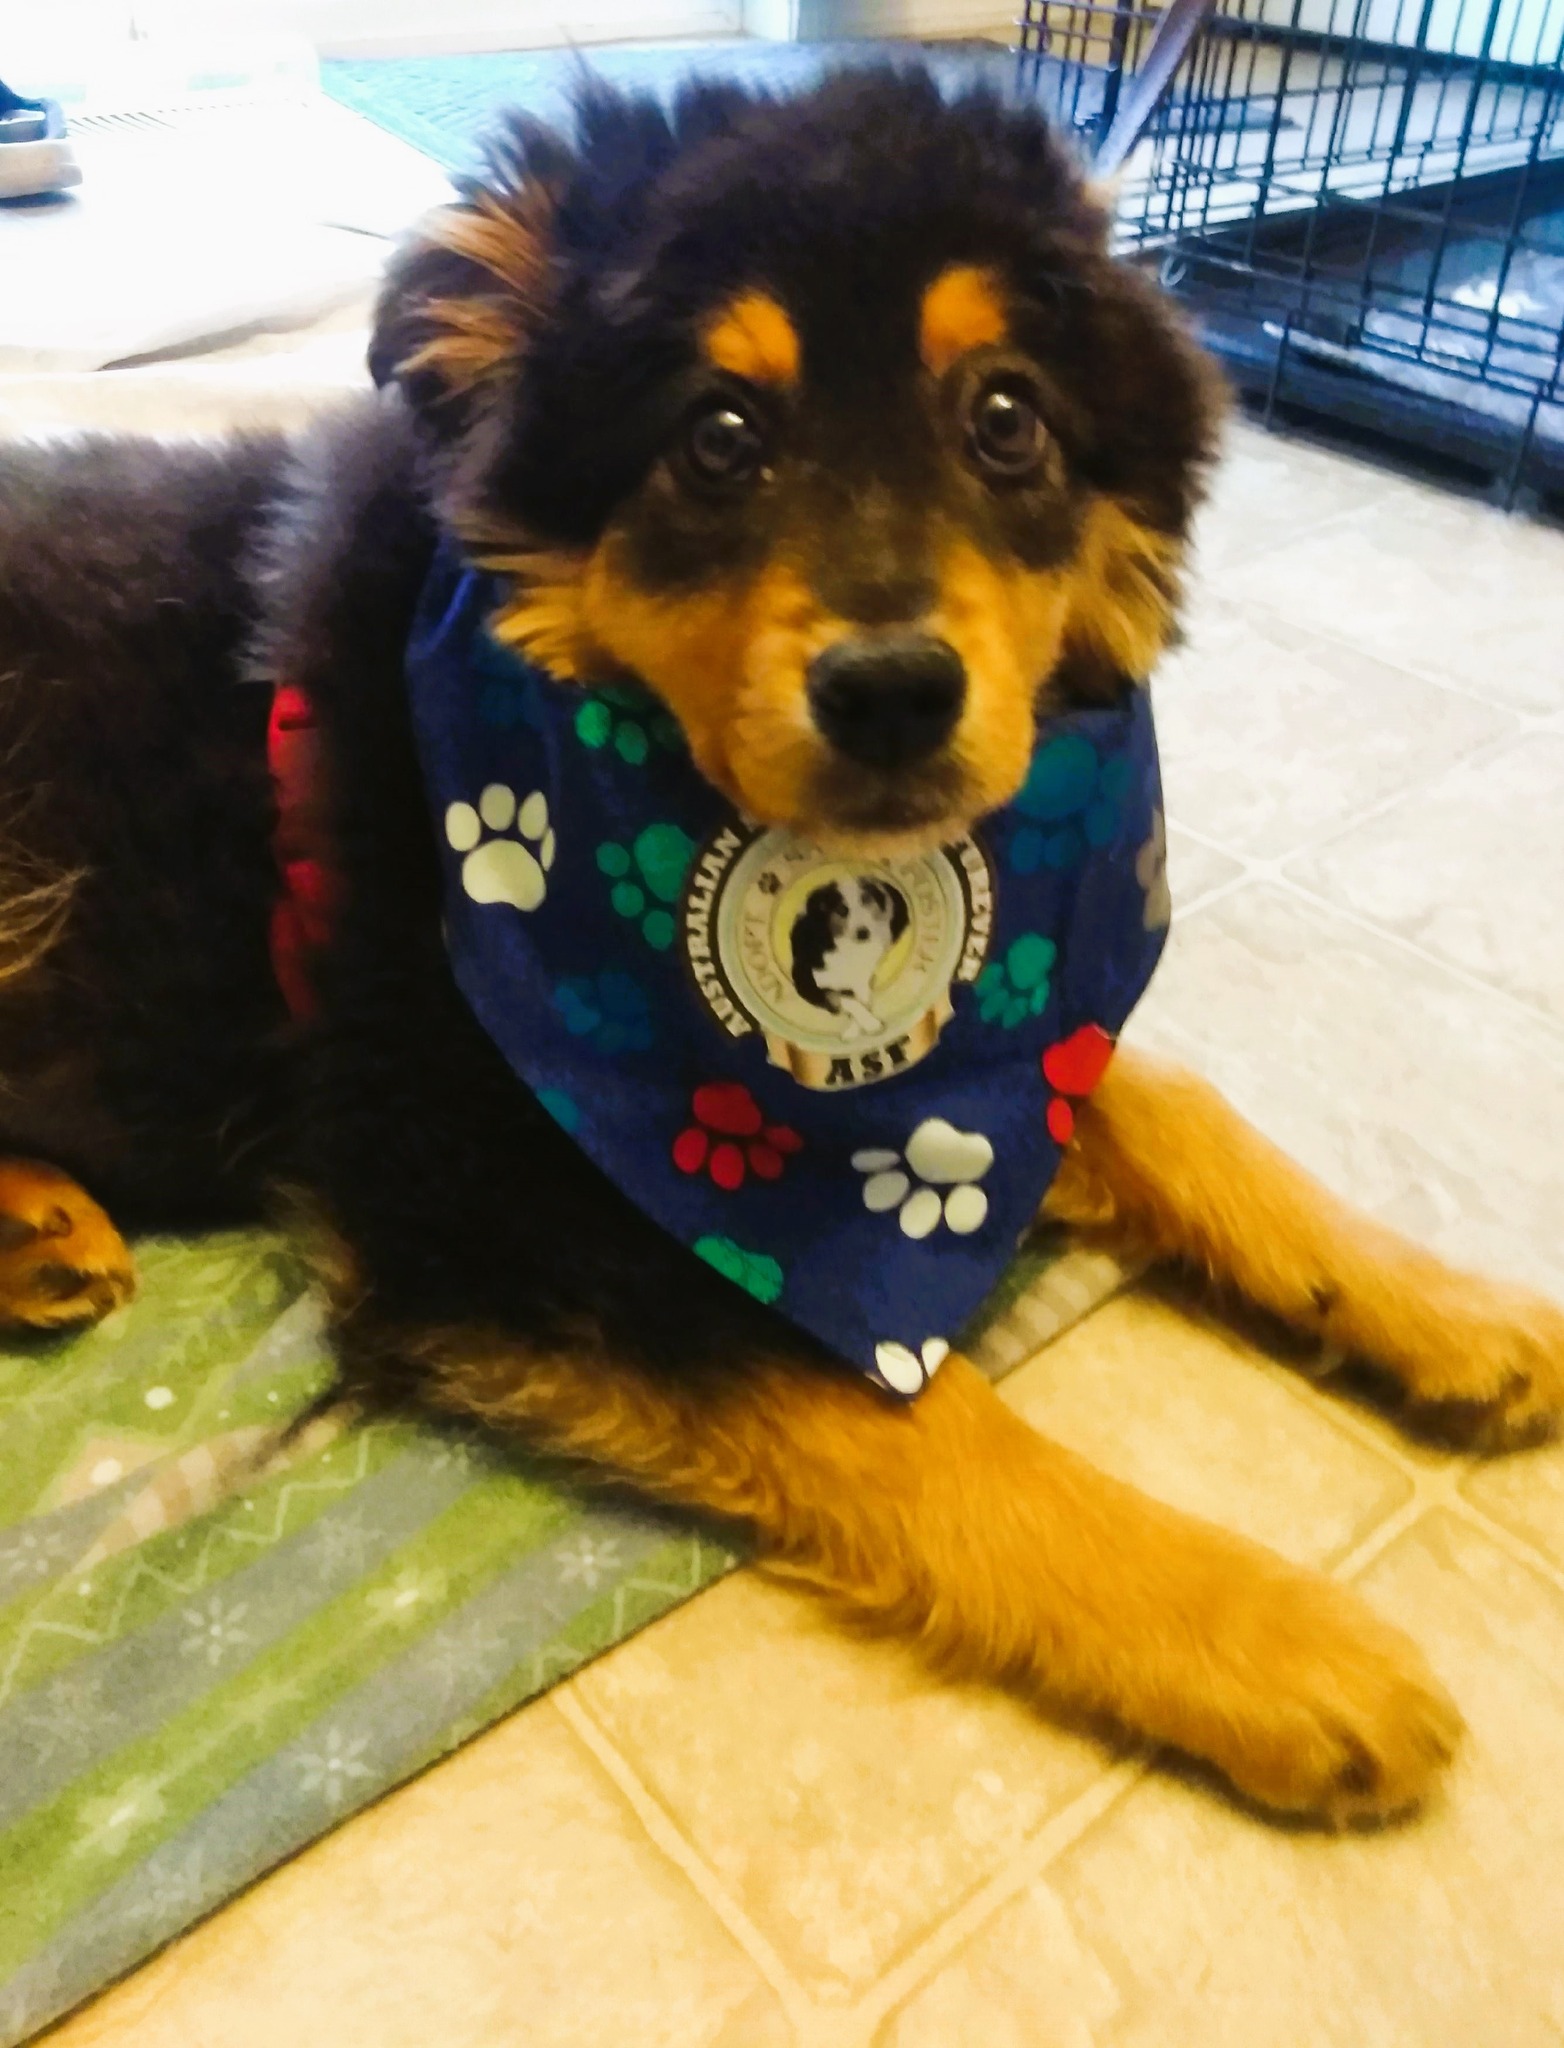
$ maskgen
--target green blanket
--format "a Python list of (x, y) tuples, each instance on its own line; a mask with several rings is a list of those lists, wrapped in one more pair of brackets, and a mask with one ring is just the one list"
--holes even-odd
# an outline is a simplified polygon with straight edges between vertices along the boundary
[[(314, 1422), (281, 1454), (278, 1433), (330, 1380), (319, 1308), (284, 1243), (263, 1234), (228, 1234), (197, 1242), (145, 1241), (138, 1248), (144, 1287), (135, 1305), (70, 1343), (14, 1345), (0, 1354), (0, 2048), (23, 2040), (325, 1830), (735, 1565), (730, 1545), (694, 1521), (584, 1494), (492, 1437), (410, 1421)], [(1109, 1260), (1056, 1245), (1023, 1255), (968, 1347), (997, 1376), (1099, 1300), (1123, 1277)]]

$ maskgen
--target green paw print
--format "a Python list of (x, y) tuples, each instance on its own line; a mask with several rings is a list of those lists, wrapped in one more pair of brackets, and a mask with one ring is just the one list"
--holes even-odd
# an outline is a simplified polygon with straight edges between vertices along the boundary
[(638, 766), (645, 762), (654, 743), (671, 750), (680, 746), (681, 734), (677, 722), (651, 695), (624, 686), (608, 685), (593, 691), (578, 708), (574, 724), (577, 736), (588, 749), (597, 750), (610, 746), (627, 765)]
[(1058, 952), (1053, 940), (1030, 932), (1014, 940), (1002, 962), (990, 962), (979, 975), (975, 987), (980, 1015), (984, 1022), (997, 1022), (1007, 1030), (1044, 1011), (1050, 994), (1051, 975)]
[(696, 843), (675, 824), (657, 822), (642, 829), (629, 848), (610, 840), (599, 845), (596, 856), (597, 867), (611, 881), (611, 902), (617, 914), (639, 922), (643, 938), (656, 951), (666, 951), (673, 943), (676, 925), (671, 906), (677, 903)]
[(781, 1294), (784, 1278), (783, 1267), (767, 1254), (747, 1250), (725, 1236), (709, 1235), (697, 1240), (693, 1247), (695, 1253), (726, 1278), (743, 1288), (759, 1301), (768, 1305), (775, 1302)]

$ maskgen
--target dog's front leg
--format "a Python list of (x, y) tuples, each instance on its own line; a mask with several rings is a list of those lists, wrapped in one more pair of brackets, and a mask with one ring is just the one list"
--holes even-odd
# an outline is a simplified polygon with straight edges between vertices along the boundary
[(1564, 1411), (1564, 1310), (1526, 1290), (1460, 1272), (1337, 1200), (1242, 1120), (1210, 1086), (1187, 1072), (1121, 1047), (1093, 1097), (1079, 1109), (1073, 1141), (1044, 1206), (1048, 1214), (1138, 1253), (1185, 1262), (1319, 1340), (1328, 1352), (1361, 1358), (1389, 1372), (1418, 1408), (1467, 1440), (1493, 1448), (1547, 1434)]
[(1272, 1808), (1339, 1819), (1386, 1816), (1418, 1803), (1453, 1750), (1461, 1722), (1409, 1639), (1375, 1619), (1349, 1591), (1140, 1495), (1030, 1431), (966, 1360), (954, 1356), (912, 1405), (898, 1406), (855, 1378), (789, 1362), (736, 1368), (692, 1387), (601, 1357), (539, 1358), (494, 1335), (458, 1330), (386, 1340), (417, 1366), (439, 1404), (525, 1433), (532, 1442), (626, 1476), (657, 1497), (736, 1519), (753, 1534), (766, 1564), (824, 1594), (858, 1622), (916, 1641), (943, 1671), (998, 1681), (1212, 1761), (1246, 1794)]
[(872, 1008), (855, 994), (847, 993), (842, 996), (842, 1011), (855, 1027), (853, 1035), (874, 1035), (882, 1029), (881, 1021)]

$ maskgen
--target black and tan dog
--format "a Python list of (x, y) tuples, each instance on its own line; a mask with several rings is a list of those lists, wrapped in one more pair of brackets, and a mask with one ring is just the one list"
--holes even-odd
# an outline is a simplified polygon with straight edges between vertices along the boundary
[[(456, 991), (442, 948), (440, 873), (402, 681), (412, 611), (441, 526), (506, 581), (498, 632), (561, 677), (635, 676), (664, 700), (708, 780), (753, 818), (859, 855), (938, 845), (1012, 797), (1026, 773), (1039, 712), (1110, 701), (1145, 678), (1174, 630), (1179, 566), (1218, 410), (1211, 376), (1152, 289), (1107, 256), (1105, 217), (1041, 118), (976, 94), (945, 101), (921, 75), (847, 73), (786, 104), (703, 85), (673, 113), (588, 91), (570, 144), (518, 123), (487, 176), (429, 225), (389, 276), (372, 348), (381, 393), (291, 447), (263, 437), (203, 449), (104, 439), (0, 462), (0, 739), (6, 901), (0, 1019), (0, 1311), (41, 1330), (100, 1316), (132, 1290), (131, 1260), (111, 1222), (189, 1224), (256, 1212), (277, 1188), (303, 1189), (332, 1232), (338, 1342), (347, 1383), (421, 1397), (747, 1525), (770, 1563), (866, 1623), (917, 1639), (942, 1668), (1001, 1682), (1208, 1758), (1258, 1802), (1335, 1819), (1387, 1815), (1419, 1801), (1453, 1751), (1461, 1722), (1413, 1645), (1341, 1588), (1139, 1496), (1030, 1432), (958, 1357), (913, 1404), (894, 1405), (664, 1236), (593, 1167), (513, 1076)], [(1408, 1399), (1494, 1447), (1545, 1430), (1564, 1402), (1564, 1314), (1540, 1299), (1456, 1273), (1327, 1198), (1193, 1079), (1122, 1051), (1079, 1119), (1046, 1210), (1110, 1243), (1184, 1262), (1397, 1381)], [(307, 690), (319, 720), (318, 819), (337, 895), (310, 1027), (289, 1021), (267, 941), (277, 891), (265, 732), (277, 682)], [(932, 711), (927, 677), (882, 675), (848, 745), (805, 678), (831, 650), (892, 642), (910, 627), (955, 659)]]

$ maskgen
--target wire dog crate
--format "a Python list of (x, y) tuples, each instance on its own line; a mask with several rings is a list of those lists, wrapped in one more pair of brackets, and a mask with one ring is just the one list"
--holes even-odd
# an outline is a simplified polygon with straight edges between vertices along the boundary
[(1523, 484), (1545, 494), (1564, 491), (1564, 0), (1215, 0), (1176, 0), (1164, 11), (1124, 1), (1025, 0), (1019, 57), (1022, 83), (1079, 131), (1099, 164), (1118, 173), (1117, 235), (1194, 308), (1204, 335), (1240, 385), (1266, 405), (1312, 410), (1422, 445), (1489, 473), (1509, 501)]

